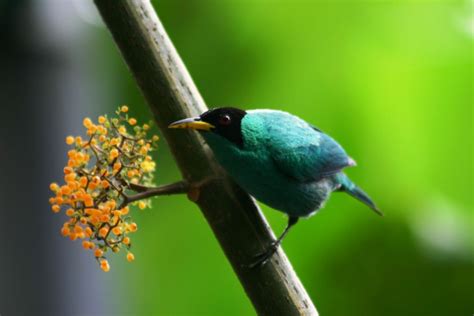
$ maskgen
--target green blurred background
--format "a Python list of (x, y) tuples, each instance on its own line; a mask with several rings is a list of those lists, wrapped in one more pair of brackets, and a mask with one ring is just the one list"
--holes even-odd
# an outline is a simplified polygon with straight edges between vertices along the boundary
[[(474, 53), (474, 1), (264, 1), (154, 0), (155, 8), (209, 107), (229, 105), (245, 108), (269, 108), (289, 111), (314, 124), (337, 139), (359, 164), (347, 173), (373, 197), (386, 216), (380, 219), (363, 205), (345, 195), (335, 194), (319, 214), (298, 224), (285, 241), (283, 247), (321, 315), (471, 315), (474, 311), (473, 125)], [(90, 255), (68, 240), (57, 237), (62, 218), (53, 217), (45, 205), (36, 220), (51, 223), (47, 230), (39, 228), (41, 247), (48, 243), (49, 255), (47, 259), (29, 258), (46, 262), (41, 271), (49, 281), (29, 284), (21, 270), (14, 274), (1, 269), (0, 278), (44, 289), (46, 302), (39, 303), (38, 312), (100, 315), (253, 315), (254, 311), (199, 209), (183, 197), (154, 198), (153, 209), (134, 214), (140, 228), (134, 239), (135, 263), (129, 264), (120, 256), (111, 259), (112, 270), (107, 274), (101, 273)], [(21, 2), (25, 8), (35, 8), (49, 19), (75, 11), (74, 27), (69, 20), (53, 24), (64, 34), (59, 44), (42, 46), (48, 31), (32, 42), (42, 42), (41, 61), (58, 59), (45, 69), (70, 62), (68, 92), (58, 103), (55, 120), (48, 121), (48, 115), (36, 116), (31, 120), (54, 130), (47, 136), (50, 150), (42, 156), (45, 162), (31, 190), (43, 192), (37, 204), (46, 204), (48, 183), (59, 178), (65, 159), (64, 135), (80, 132), (82, 116), (96, 116), (126, 102), (140, 120), (148, 120), (150, 115), (143, 98), (91, 2), (67, 1), (59, 11), (57, 1), (11, 1), (2, 10), (10, 10)], [(167, 183), (181, 177), (163, 140), (156, 155), (158, 183)], [(285, 215), (261, 205), (276, 234), (282, 231), (286, 223)], [(0, 310), (12, 310), (7, 298), (11, 290), (4, 281)], [(21, 288), (10, 297), (36, 295), (34, 289), (24, 295)], [(64, 81), (56, 80), (54, 90), (65, 90)], [(28, 255), (8, 253), (9, 259)], [(21, 56), (22, 60), (34, 60), (37, 56)], [(37, 264), (26, 267), (36, 274)]]

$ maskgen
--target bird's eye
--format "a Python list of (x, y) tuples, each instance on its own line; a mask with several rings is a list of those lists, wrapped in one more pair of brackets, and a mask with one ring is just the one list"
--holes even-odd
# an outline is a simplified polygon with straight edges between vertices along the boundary
[(226, 115), (221, 115), (219, 118), (219, 124), (222, 125), (229, 125), (231, 122), (231, 117), (229, 115), (225, 114)]

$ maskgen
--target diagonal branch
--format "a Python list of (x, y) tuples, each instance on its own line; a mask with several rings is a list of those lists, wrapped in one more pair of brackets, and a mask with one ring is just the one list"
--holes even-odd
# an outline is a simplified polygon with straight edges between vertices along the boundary
[[(251, 269), (246, 267), (255, 254), (262, 252), (275, 238), (261, 212), (251, 197), (229, 180), (216, 162), (210, 150), (197, 133), (168, 130), (167, 125), (173, 121), (187, 117), (199, 115), (207, 109), (205, 104), (149, 1), (145, 0), (95, 0), (96, 5), (145, 97), (183, 175), (188, 183), (201, 183), (193, 194), (193, 199), (201, 209), (258, 314), (263, 315), (317, 315), (316, 309), (281, 248), (277, 252), (267, 264), (259, 268)], [(222, 181), (204, 181), (210, 177), (222, 178)]]

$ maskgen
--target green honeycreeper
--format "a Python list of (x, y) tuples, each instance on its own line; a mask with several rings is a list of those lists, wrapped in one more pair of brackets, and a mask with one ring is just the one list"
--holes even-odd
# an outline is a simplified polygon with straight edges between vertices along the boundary
[(342, 171), (346, 167), (354, 166), (355, 162), (333, 138), (301, 119), (286, 112), (274, 110), (245, 110), (229, 107), (223, 107), (210, 110), (197, 117), (180, 120), (170, 124), (169, 128), (186, 128), (200, 131), (203, 137), (213, 151), (218, 161), (235, 181), (247, 192), (263, 203), (288, 215), (288, 223), (282, 235), (263, 253), (257, 255), (251, 267), (263, 264), (275, 253), (279, 245), (290, 229), (302, 217), (308, 217), (320, 210), (333, 191), (342, 191), (363, 202), (378, 214), (383, 215), (368, 195), (351, 181)]

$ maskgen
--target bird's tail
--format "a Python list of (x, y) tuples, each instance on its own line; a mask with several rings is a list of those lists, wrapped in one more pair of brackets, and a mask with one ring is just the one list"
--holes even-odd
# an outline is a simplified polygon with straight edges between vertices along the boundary
[(339, 191), (345, 192), (362, 202), (368, 206), (379, 215), (383, 216), (384, 215), (378, 208), (369, 196), (360, 188), (351, 181), (345, 174), (341, 172), (336, 175), (336, 179), (337, 183), (341, 185)]

